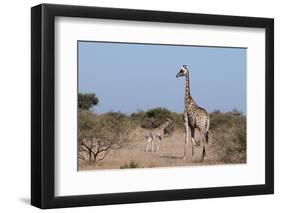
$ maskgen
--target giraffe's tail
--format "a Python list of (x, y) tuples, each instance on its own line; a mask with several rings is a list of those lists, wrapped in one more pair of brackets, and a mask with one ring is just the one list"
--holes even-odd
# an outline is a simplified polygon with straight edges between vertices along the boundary
[(208, 143), (209, 139), (209, 130), (210, 124), (209, 115), (208, 117), (206, 127), (206, 143)]

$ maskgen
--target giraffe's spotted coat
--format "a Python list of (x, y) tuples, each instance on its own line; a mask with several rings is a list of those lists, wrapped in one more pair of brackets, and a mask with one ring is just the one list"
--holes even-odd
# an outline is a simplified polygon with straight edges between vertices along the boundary
[(158, 153), (161, 142), (164, 148), (165, 146), (163, 140), (164, 135), (164, 131), (168, 126), (172, 124), (172, 121), (169, 119), (168, 118), (166, 122), (162, 124), (158, 127), (146, 132), (145, 135), (146, 140), (147, 142), (146, 151), (147, 153), (150, 143), (152, 148), (152, 152), (154, 151), (153, 144), (158, 138), (158, 144), (156, 152), (157, 151)]
[[(185, 107), (184, 114), (184, 120), (186, 128), (186, 131), (185, 144), (187, 144), (188, 140), (188, 130), (190, 127), (191, 133), (192, 141), (194, 141), (194, 133), (196, 128), (198, 129), (202, 137), (203, 141), (202, 160), (206, 157), (206, 148), (208, 141), (208, 134), (210, 122), (209, 120), (209, 116), (207, 112), (204, 108), (198, 106), (195, 102), (190, 94), (189, 72), (187, 65), (183, 65), (180, 70), (176, 77), (185, 77), (186, 79), (185, 95), (184, 102)], [(186, 153), (186, 145), (185, 147), (184, 157), (185, 159)], [(192, 145), (192, 156), (194, 152), (193, 149), (193, 143)]]

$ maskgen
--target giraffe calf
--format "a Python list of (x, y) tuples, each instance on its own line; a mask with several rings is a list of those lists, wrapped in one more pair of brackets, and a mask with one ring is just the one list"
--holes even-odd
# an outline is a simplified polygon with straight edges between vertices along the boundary
[(164, 151), (165, 149), (165, 145), (163, 139), (164, 135), (164, 131), (172, 122), (171, 120), (167, 118), (167, 121), (159, 126), (159, 127), (152, 129), (149, 131), (145, 133), (146, 143), (147, 143), (146, 147), (145, 152), (148, 152), (149, 146), (151, 143), (151, 149), (153, 153), (154, 151), (154, 142), (158, 141), (158, 143), (157, 147), (156, 152), (159, 152), (160, 146), (162, 144)]

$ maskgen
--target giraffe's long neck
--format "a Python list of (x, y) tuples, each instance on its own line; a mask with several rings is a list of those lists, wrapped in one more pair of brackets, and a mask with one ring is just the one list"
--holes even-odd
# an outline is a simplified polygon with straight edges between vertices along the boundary
[(188, 105), (190, 101), (191, 96), (190, 93), (190, 86), (189, 77), (189, 73), (186, 77), (186, 81), (185, 96), (185, 109), (187, 110)]
[(167, 128), (169, 126), (169, 122), (167, 120), (166, 122), (161, 125), (160, 124), (160, 129), (164, 129), (163, 130)]

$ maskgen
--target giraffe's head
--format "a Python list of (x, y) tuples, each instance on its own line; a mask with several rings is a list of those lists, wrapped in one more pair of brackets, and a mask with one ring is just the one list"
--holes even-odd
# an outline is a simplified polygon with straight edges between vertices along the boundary
[(173, 123), (171, 119), (168, 118), (166, 119), (169, 124), (172, 124)]
[(177, 74), (176, 77), (178, 78), (179, 77), (188, 76), (189, 72), (187, 65), (183, 65), (180, 70)]

